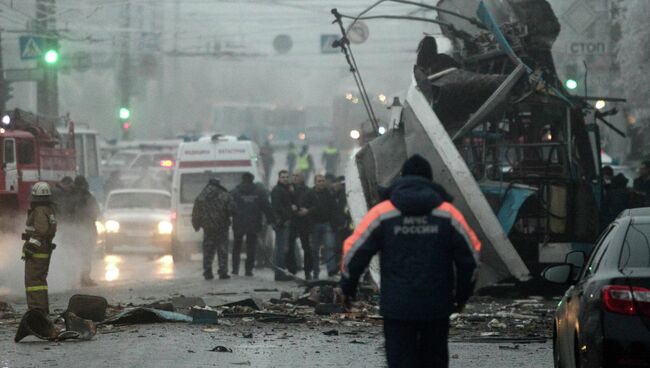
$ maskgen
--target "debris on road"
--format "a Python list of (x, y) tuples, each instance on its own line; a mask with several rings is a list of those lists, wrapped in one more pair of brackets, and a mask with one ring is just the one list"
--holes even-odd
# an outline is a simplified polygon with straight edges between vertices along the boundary
[(346, 312), (345, 308), (344, 306), (340, 304), (328, 303), (322, 303), (315, 306), (315, 313), (318, 315), (326, 315), (337, 314)]
[(184, 314), (173, 312), (154, 309), (150, 308), (137, 307), (127, 309), (105, 320), (100, 324), (113, 324), (117, 325), (124, 324), (141, 324), (167, 322), (191, 322), (192, 318)]
[(65, 322), (66, 332), (73, 332), (77, 334), (76, 338), (82, 340), (90, 340), (96, 335), (97, 331), (97, 327), (95, 323), (91, 320), (82, 318), (78, 316), (74, 313), (68, 311), (61, 314)]
[(6, 319), (15, 318), (16, 314), (15, 311), (11, 305), (5, 302), (1, 301), (0, 302), (0, 319)]
[(180, 296), (178, 297), (171, 297), (170, 302), (176, 311), (181, 310), (188, 310), (196, 306), (201, 307), (205, 307), (206, 305), (205, 301), (199, 297), (190, 297)]
[(507, 299), (484, 296), (476, 296), (471, 299), (463, 313), (451, 315), (451, 321), (450, 338), (460, 341), (478, 338), (489, 339), (502, 338), (525, 339), (531, 340), (551, 338), (552, 319), (557, 301), (536, 297), (530, 297), (526, 299)]
[(215, 310), (210, 307), (199, 307), (198, 306), (190, 308), (190, 315), (192, 318), (192, 324), (218, 324), (218, 317), (219, 313)]
[(219, 345), (208, 351), (215, 352), (225, 352), (232, 353), (232, 349), (228, 348), (224, 346)]
[(95, 322), (100, 322), (106, 319), (106, 313), (108, 306), (108, 302), (104, 297), (91, 295), (76, 294), (70, 297), (66, 311), (63, 314), (67, 312), (73, 313), (77, 317)]
[(260, 310), (264, 309), (263, 303), (259, 300), (255, 298), (249, 298), (225, 304), (218, 306), (219, 307), (231, 308), (236, 307), (243, 307), (248, 308), (259, 311)]

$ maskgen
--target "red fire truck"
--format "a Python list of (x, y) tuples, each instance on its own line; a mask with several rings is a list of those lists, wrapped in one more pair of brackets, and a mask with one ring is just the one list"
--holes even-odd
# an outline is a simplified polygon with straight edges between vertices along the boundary
[[(66, 175), (74, 177), (76, 170), (74, 140), (66, 144), (70, 145), (64, 147), (56, 128), (64, 122), (62, 118), (47, 118), (17, 109), (1, 115), (0, 121), (0, 216), (6, 219), (15, 218), (17, 213), (24, 213), (28, 207), (29, 195), (32, 185), (39, 181), (45, 181), (53, 185)], [(72, 123), (68, 123), (70, 135), (74, 137), (74, 128)]]

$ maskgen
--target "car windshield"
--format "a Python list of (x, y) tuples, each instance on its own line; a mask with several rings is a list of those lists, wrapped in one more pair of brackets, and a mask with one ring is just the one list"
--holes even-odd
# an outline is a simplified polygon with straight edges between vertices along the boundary
[(120, 167), (129, 166), (134, 159), (136, 158), (137, 154), (135, 153), (118, 152), (111, 156), (108, 161), (106, 165), (114, 167)]
[(220, 180), (221, 185), (225, 187), (229, 191), (235, 188), (237, 184), (241, 181), (242, 172), (220, 173), (214, 173), (206, 172), (208, 173), (203, 173), (181, 174), (181, 192), (180, 197), (181, 203), (193, 203), (196, 198), (208, 182), (210, 178), (216, 178)]
[(632, 223), (629, 228), (623, 245), (619, 266), (622, 270), (634, 268), (650, 268), (650, 224), (636, 224)]
[(171, 207), (171, 199), (169, 195), (158, 193), (114, 193), (110, 195), (107, 206), (107, 209), (118, 209), (137, 208), (154, 209), (169, 210)]

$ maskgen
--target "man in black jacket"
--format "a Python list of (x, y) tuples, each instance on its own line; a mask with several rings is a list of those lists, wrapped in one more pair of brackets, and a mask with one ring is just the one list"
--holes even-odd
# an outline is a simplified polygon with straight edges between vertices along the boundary
[(342, 257), (342, 250), (344, 241), (351, 235), (353, 227), (351, 216), (347, 202), (347, 199), (345, 185), (345, 176), (340, 176), (335, 179), (332, 190), (335, 200), (336, 205), (335, 208), (334, 235), (335, 239), (335, 256), (334, 258), (337, 263), (336, 271), (338, 272), (340, 268), (340, 261)]
[(309, 218), (311, 226), (312, 269), (313, 279), (318, 279), (320, 270), (320, 250), (323, 246), (323, 254), (324, 260), (327, 266), (328, 275), (333, 277), (338, 271), (337, 266), (339, 261), (335, 259), (335, 243), (333, 229), (332, 225), (335, 220), (336, 205), (333, 194), (327, 184), (324, 175), (315, 175), (314, 180), (315, 184), (314, 188), (307, 193), (304, 198), (303, 205)]
[[(271, 192), (271, 203), (273, 212), (275, 219), (275, 235), (274, 264), (276, 267), (285, 268), (286, 259), (288, 251), (289, 241), (289, 228), (292, 215), (294, 211), (292, 200), (292, 190), (289, 181), (289, 173), (285, 170), (281, 170), (278, 175), (278, 182)], [(276, 269), (275, 272), (275, 281), (287, 281), (292, 279)]]
[(345, 242), (343, 258), (341, 288), (338, 292), (346, 302), (354, 297), (359, 279), (368, 265), (373, 255), (380, 252), (381, 281), (380, 312), (384, 318), (384, 332), (388, 367), (448, 367), (448, 345), (449, 317), (451, 313), (461, 311), (472, 293), (481, 243), (458, 210), (436, 191), (429, 162), (417, 154), (405, 162), (402, 168), (402, 176), (389, 188), (389, 198), (372, 208)]
[(311, 247), (310, 245), (311, 227), (309, 219), (307, 215), (307, 210), (302, 206), (306, 195), (310, 190), (305, 184), (304, 174), (297, 170), (293, 175), (292, 181), (293, 191), (293, 205), (294, 211), (290, 226), (288, 262), (288, 270), (292, 273), (296, 273), (298, 267), (294, 264), (296, 261), (296, 241), (299, 237), (304, 256), (304, 263), (303, 263), (306, 280), (310, 280), (312, 276), (312, 268), (313, 264)]
[(239, 272), (241, 249), (244, 236), (246, 237), (246, 253), (245, 272), (246, 276), (253, 276), (252, 272), (255, 262), (255, 255), (258, 237), (262, 227), (262, 215), (266, 216), (267, 222), (273, 223), (273, 219), (267, 193), (260, 187), (254, 184), (254, 176), (250, 173), (243, 173), (241, 182), (231, 193), (235, 202), (236, 211), (233, 217), (233, 232), (234, 236), (232, 262), (232, 274), (237, 275)]

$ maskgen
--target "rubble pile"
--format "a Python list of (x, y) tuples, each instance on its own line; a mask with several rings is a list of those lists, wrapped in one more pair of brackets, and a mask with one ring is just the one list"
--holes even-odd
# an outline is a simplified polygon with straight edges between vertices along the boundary
[(475, 340), (496, 341), (511, 340), (532, 341), (539, 341), (552, 338), (552, 320), (558, 300), (551, 300), (533, 296), (526, 299), (499, 299), (486, 296), (472, 297), (463, 313), (451, 315), (451, 322), (450, 339), (461, 341)]
[[(339, 328), (350, 327), (357, 328), (381, 326), (381, 317), (379, 313), (378, 293), (371, 287), (362, 287), (355, 302), (346, 310), (343, 305), (335, 303), (334, 283), (322, 283), (305, 286), (304, 293), (283, 291), (265, 301), (250, 297), (219, 305), (208, 306), (202, 298), (179, 296), (140, 305), (129, 304), (108, 305), (106, 312), (107, 318), (97, 324), (99, 334), (115, 333), (126, 330), (115, 326), (172, 322), (205, 325), (221, 325), (220, 329), (248, 328), (254, 325), (262, 328), (270, 323), (269, 329), (282, 323), (290, 331), (292, 324), (301, 324), (311, 328), (322, 328), (325, 334), (337, 335)], [(453, 314), (450, 319), (450, 340), (468, 342), (543, 342), (552, 337), (552, 320), (557, 301), (540, 297), (530, 297), (526, 299), (509, 299), (484, 296), (477, 296), (472, 298), (464, 311), (459, 314)], [(17, 326), (20, 318), (8, 303), (0, 303), (0, 324)]]

